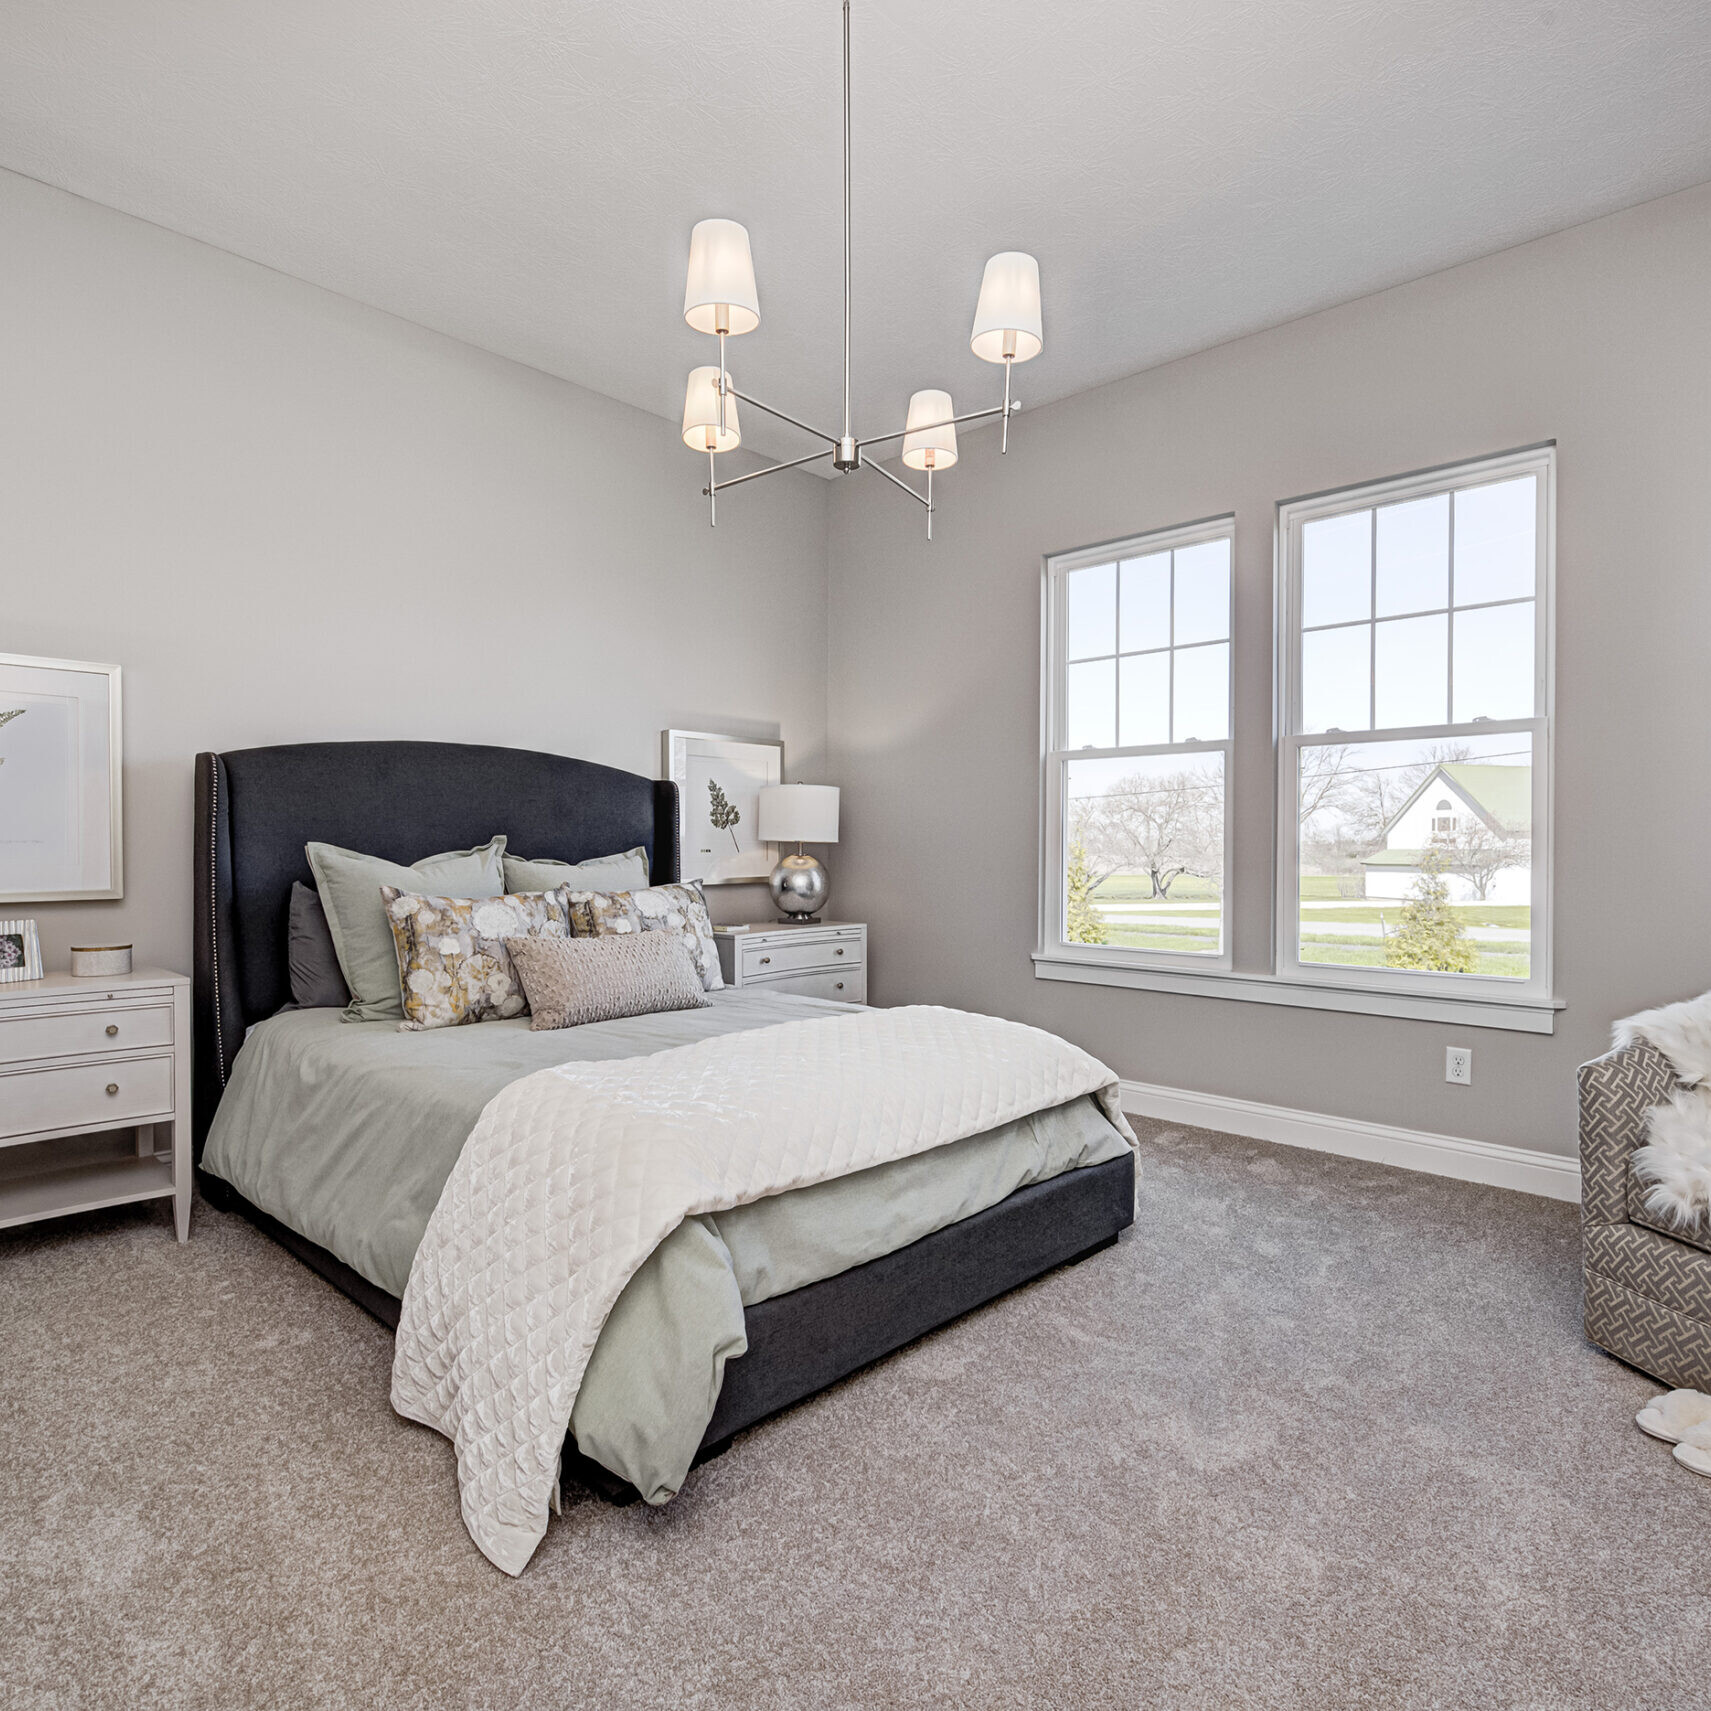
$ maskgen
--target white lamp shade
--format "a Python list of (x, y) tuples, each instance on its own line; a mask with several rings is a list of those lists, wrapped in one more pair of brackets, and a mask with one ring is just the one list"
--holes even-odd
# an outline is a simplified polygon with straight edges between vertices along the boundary
[(1038, 264), (1034, 256), (1021, 252), (1001, 252), (987, 261), (971, 337), (971, 347), (975, 355), (992, 363), (1006, 361), (1007, 346), (1012, 361), (1023, 362), (1037, 355), (1043, 347), (1041, 296)]
[(761, 840), (767, 842), (805, 842), (825, 844), (838, 842), (839, 829), (839, 787), (807, 785), (798, 783), (762, 787), (758, 793), (757, 833)]
[(748, 232), (742, 224), (724, 218), (699, 221), (692, 230), (684, 309), (686, 322), (697, 331), (712, 334), (723, 331), (733, 335), (748, 333), (759, 326), (758, 298)]
[(925, 389), (911, 395), (907, 417), (908, 431), (903, 439), (902, 462), (908, 467), (918, 470), (932, 469), (941, 471), (954, 465), (958, 458), (955, 426), (950, 423), (955, 413), (950, 395), (943, 390)]
[[(720, 371), (716, 364), (692, 369), (687, 384), (682, 433), (685, 445), (697, 452), (734, 450), (741, 442), (736, 397), (728, 390), (725, 399), (725, 429), (719, 430), (719, 400), (717, 380)], [(725, 382), (728, 389), (732, 383), (726, 370)]]

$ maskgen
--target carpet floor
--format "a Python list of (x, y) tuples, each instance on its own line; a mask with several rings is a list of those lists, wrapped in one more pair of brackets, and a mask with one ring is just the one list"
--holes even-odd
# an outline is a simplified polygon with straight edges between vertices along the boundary
[(509, 1581), (479, 1557), (461, 1526), (450, 1445), (389, 1411), (390, 1335), (244, 1222), (198, 1205), (191, 1243), (175, 1245), (162, 1207), (119, 1210), (1, 1234), (0, 1702), (7, 1707), (802, 1707), (1604, 1707), (1703, 1703), (1711, 1650), (1711, 1488), (1634, 1429), (1632, 1413), (1661, 1387), (1590, 1348), (1579, 1333), (1577, 1210), (1548, 1201), (1210, 1133), (1153, 1125), (1144, 1132), (1139, 1220), (1118, 1247), (1020, 1290), (743, 1437), (662, 1511), (570, 1500), (523, 1578)]

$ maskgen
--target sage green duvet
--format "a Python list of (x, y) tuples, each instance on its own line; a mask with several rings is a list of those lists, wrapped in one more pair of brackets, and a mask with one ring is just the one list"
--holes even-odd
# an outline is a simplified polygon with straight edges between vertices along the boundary
[[(532, 1033), (527, 1018), (417, 1033), (399, 1033), (395, 1022), (346, 1023), (332, 1010), (287, 1011), (250, 1029), (213, 1124), (203, 1164), (243, 1196), (392, 1294), (402, 1297), (417, 1246), (462, 1145), (488, 1100), (513, 1080), (559, 1063), (642, 1056), (717, 1035), (850, 1008), (815, 999), (726, 990), (708, 1008)], [(993, 1205), (1021, 1186), (1120, 1156), (1127, 1144), (1088, 1098), (910, 1158), (716, 1214), (689, 1219), (668, 1237), (628, 1285), (602, 1331), (571, 1417), (579, 1449), (634, 1484), (651, 1503), (663, 1503), (679, 1489), (717, 1403), (725, 1362), (746, 1352), (743, 1308), (865, 1262)]]

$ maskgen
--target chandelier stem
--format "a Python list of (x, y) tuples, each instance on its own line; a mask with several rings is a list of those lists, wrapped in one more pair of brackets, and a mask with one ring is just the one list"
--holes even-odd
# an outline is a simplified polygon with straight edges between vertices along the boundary
[(708, 493), (709, 499), (710, 527), (716, 527), (716, 492), (717, 488), (716, 471), (716, 462), (714, 449), (710, 446), (708, 450), (710, 472)]
[(721, 438), (727, 430), (726, 399), (726, 332), (722, 329), (718, 332), (719, 346), (718, 403), (718, 430)]
[(926, 508), (927, 538), (930, 543), (933, 537), (932, 532), (933, 503), (932, 499), (933, 483), (933, 466), (929, 465), (926, 472)]
[(843, 0), (843, 235), (844, 257), (843, 420), (843, 440), (848, 443), (852, 438), (851, 353), (852, 278), (851, 263), (851, 75), (850, 0)]
[(1005, 396), (1003, 408), (1003, 421), (1001, 447), (1001, 455), (1007, 455), (1008, 429), (1011, 412), (1010, 388), (1011, 384), (1012, 359), (1007, 356), (1004, 363), (1005, 373)]

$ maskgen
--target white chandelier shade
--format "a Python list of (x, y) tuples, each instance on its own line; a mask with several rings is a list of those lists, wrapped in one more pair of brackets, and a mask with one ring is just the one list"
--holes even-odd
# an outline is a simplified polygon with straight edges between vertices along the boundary
[(756, 330), (760, 321), (758, 297), (748, 231), (740, 222), (718, 218), (699, 221), (692, 230), (684, 308), (685, 318), (691, 328), (702, 333), (738, 335)]
[[(719, 453), (735, 449), (742, 443), (735, 397), (732, 393), (729, 371), (724, 374), (726, 393), (724, 399), (720, 398), (718, 380), (721, 371), (715, 364), (692, 369), (687, 382), (682, 434), (685, 445), (697, 452)], [(721, 402), (723, 406), (723, 423), (721, 427)]]
[(943, 390), (925, 389), (914, 392), (909, 403), (901, 459), (904, 465), (915, 470), (942, 471), (954, 466), (958, 458), (954, 413), (951, 396)]
[(1030, 254), (1015, 251), (996, 254), (986, 264), (971, 336), (971, 349), (976, 356), (988, 362), (1025, 362), (1039, 354), (1043, 347), (1043, 335), (1040, 278), (1037, 260)]

